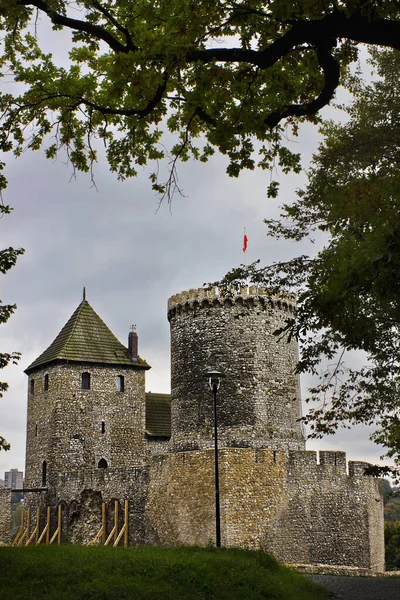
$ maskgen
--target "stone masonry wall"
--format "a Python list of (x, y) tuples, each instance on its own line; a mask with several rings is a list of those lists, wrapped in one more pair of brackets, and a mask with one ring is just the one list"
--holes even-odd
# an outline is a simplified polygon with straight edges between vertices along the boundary
[(11, 514), (11, 490), (8, 488), (0, 488), (0, 543), (6, 544), (10, 544)]
[(212, 399), (204, 374), (211, 369), (221, 370), (226, 376), (222, 383), (218, 397), (218, 417), (221, 446), (242, 447), (266, 447), (286, 449), (305, 449), (302, 427), (298, 420), (301, 415), (298, 376), (294, 373), (297, 360), (297, 346), (295, 341), (278, 340), (272, 333), (284, 324), (286, 318), (293, 315), (295, 308), (294, 300), (291, 296), (272, 297), (264, 291), (251, 288), (231, 298), (219, 296), (216, 291), (192, 290), (173, 296), (168, 302), (168, 314), (171, 330), (172, 449), (177, 450), (193, 450), (212, 446)]
[[(318, 563), (364, 567), (379, 571), (384, 569), (382, 501), (378, 491), (376, 481), (362, 474), (366, 465), (350, 462), (347, 476), (345, 454), (321, 452), (319, 465), (315, 452), (260, 450), (232, 448), (220, 450), (221, 523), (223, 545), (232, 546), (262, 547), (284, 562), (312, 564)], [(152, 459), (149, 493), (145, 513), (157, 533), (161, 544), (194, 543), (204, 545), (215, 538), (213, 450), (178, 453)]]
[(159, 543), (165, 545), (177, 545), (184, 544), (207, 545), (209, 541), (215, 541), (214, 476), (213, 451), (204, 451), (182, 452), (170, 455), (153, 457), (151, 461), (149, 490), (146, 508), (146, 515), (156, 531)]
[[(117, 499), (119, 506), (119, 529), (123, 524), (123, 512), (125, 499), (129, 500), (129, 545), (143, 544), (152, 539), (152, 533), (144, 514), (147, 493), (148, 479), (148, 470), (144, 467), (139, 465), (126, 469), (115, 469), (89, 470), (73, 475), (67, 473), (59, 477), (57, 488), (58, 501), (64, 502), (70, 516), (68, 527), (68, 535), (70, 542), (80, 541), (84, 543), (90, 543), (101, 526), (101, 503), (105, 501), (107, 509), (107, 536), (113, 527), (114, 503)], [(71, 518), (71, 512), (75, 513), (75, 518)]]
[(163, 438), (147, 437), (147, 445), (148, 451), (150, 456), (157, 455), (162, 455), (166, 454), (169, 450), (169, 438)]
[(287, 563), (322, 564), (355, 566), (380, 571), (384, 570), (383, 504), (375, 479), (363, 475), (367, 464), (349, 462), (349, 475), (346, 474), (346, 457), (344, 452), (320, 452), (318, 465), (316, 452), (288, 452), (286, 467), (286, 501), (270, 531), (266, 531), (260, 545), (271, 551), (281, 560)]
[(118, 501), (119, 513), (119, 528), (123, 526), (124, 504), (125, 500), (129, 500), (129, 545), (135, 545), (154, 541), (154, 534), (151, 527), (147, 521), (144, 512), (146, 502), (148, 482), (148, 470), (140, 464), (127, 469), (83, 469), (79, 471), (59, 473), (54, 486), (49, 486), (48, 490), (39, 494), (33, 493), (25, 493), (26, 503), (31, 509), (33, 529), (36, 522), (36, 509), (40, 508), (41, 529), (45, 524), (46, 507), (51, 506), (52, 522), (51, 532), (55, 530), (57, 508), (60, 504), (62, 508), (62, 542), (88, 544), (92, 543), (102, 524), (102, 502), (106, 504), (107, 520), (107, 536), (111, 531), (114, 524), (114, 502)]
[[(109, 468), (128, 468), (132, 465), (144, 463), (146, 456), (145, 423), (145, 396), (144, 371), (118, 367), (102, 367), (89, 364), (62, 364), (51, 366), (31, 373), (29, 379), (35, 381), (34, 394), (29, 383), (26, 461), (26, 487), (37, 487), (42, 485), (43, 461), (47, 463), (46, 485), (54, 485), (58, 475), (67, 469), (71, 472), (89, 468), (96, 468), (100, 460), (105, 459)], [(81, 376), (83, 372), (89, 372), (91, 377), (91, 385), (89, 390), (82, 389)], [(124, 392), (118, 392), (116, 388), (116, 375), (123, 375), (125, 384)], [(44, 378), (47, 373), (49, 377), (48, 391), (44, 391)]]

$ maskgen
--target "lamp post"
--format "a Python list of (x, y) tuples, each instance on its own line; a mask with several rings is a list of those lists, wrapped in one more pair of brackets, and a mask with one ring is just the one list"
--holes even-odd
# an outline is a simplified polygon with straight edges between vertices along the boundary
[(214, 430), (214, 454), (215, 476), (215, 509), (216, 531), (216, 547), (221, 547), (220, 506), (219, 483), (218, 447), (218, 432), (217, 409), (217, 393), (220, 387), (221, 380), (224, 376), (224, 374), (218, 371), (208, 371), (206, 375), (208, 379), (209, 387), (213, 395)]

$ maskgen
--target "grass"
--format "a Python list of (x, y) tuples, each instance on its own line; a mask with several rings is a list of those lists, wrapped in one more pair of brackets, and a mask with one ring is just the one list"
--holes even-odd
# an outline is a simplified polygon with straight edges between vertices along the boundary
[(31, 546), (24, 548), (0, 547), (0, 562), (2, 574), (0, 581), (0, 597), (16, 600), (28, 599), (43, 600), (223, 600), (324, 600), (329, 596), (325, 591), (294, 571), (280, 565), (271, 557), (259, 551), (189, 547), (165, 548), (146, 546), (127, 549), (117, 548), (67, 546)]

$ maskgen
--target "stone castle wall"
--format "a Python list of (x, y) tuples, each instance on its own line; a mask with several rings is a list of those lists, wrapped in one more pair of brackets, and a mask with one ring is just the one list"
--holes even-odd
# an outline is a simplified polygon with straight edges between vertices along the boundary
[(219, 296), (215, 290), (191, 290), (172, 297), (168, 303), (168, 317), (171, 329), (172, 448), (179, 451), (210, 447), (212, 443), (213, 402), (204, 374), (211, 369), (222, 371), (225, 375), (218, 397), (218, 424), (221, 446), (244, 447), (266, 447), (286, 449), (305, 449), (304, 436), (298, 420), (301, 414), (298, 376), (294, 373), (298, 357), (296, 340), (280, 340), (272, 333), (284, 325), (286, 319), (294, 315), (295, 303), (291, 296), (272, 297), (265, 291), (251, 288), (231, 297)]
[(287, 504), (277, 517), (273, 527), (265, 536), (262, 545), (286, 563), (321, 564), (335, 564), (362, 567), (374, 570), (384, 570), (384, 537), (383, 504), (376, 480), (364, 474), (367, 463), (349, 461), (347, 476), (346, 469), (346, 457), (344, 452), (319, 452), (319, 465), (316, 452), (289, 452), (286, 465), (287, 475)]
[(11, 488), (4, 488), (0, 487), (0, 543), (10, 543), (11, 523)]
[[(375, 570), (384, 570), (383, 521), (383, 507), (376, 481), (363, 475), (365, 463), (349, 463), (349, 474), (346, 473), (346, 462), (344, 453), (321, 452), (318, 465), (316, 452), (260, 450), (231, 448), (220, 450), (221, 529), (223, 546), (261, 547), (286, 563), (320, 563), (363, 567)], [(146, 515), (157, 531), (160, 542), (166, 544), (206, 544), (215, 538), (214, 482), (213, 475), (214, 456), (211, 450), (178, 453), (153, 459), (150, 471), (150, 484), (146, 510)]]
[[(241, 546), (265, 549), (284, 563), (340, 565), (359, 567), (376, 571), (384, 571), (383, 507), (376, 480), (364, 475), (366, 463), (349, 462), (347, 474), (345, 454), (340, 452), (319, 452), (319, 465), (316, 452), (229, 448), (219, 450), (222, 545), (227, 546)], [(35, 521), (35, 508), (41, 507), (41, 529), (44, 525), (46, 506), (52, 506), (52, 532), (56, 526), (56, 506), (62, 505), (62, 542), (91, 543), (101, 526), (101, 504), (105, 501), (107, 508), (107, 535), (113, 527), (114, 501), (119, 503), (119, 528), (123, 523), (123, 506), (125, 498), (129, 500), (129, 545), (152, 543), (168, 545), (183, 544), (207, 545), (215, 539), (214, 450), (202, 450), (151, 457), (149, 468), (138, 465), (129, 469), (86, 470), (60, 473), (55, 486), (44, 493), (25, 493), (25, 503), (32, 508), (32, 527)], [(9, 490), (0, 490), (1, 541), (9, 541)]]
[[(47, 464), (46, 484), (54, 485), (58, 475), (67, 469), (72, 472), (88, 468), (96, 468), (100, 460), (105, 459), (109, 468), (128, 468), (133, 464), (144, 463), (146, 456), (145, 425), (145, 375), (143, 370), (128, 369), (121, 367), (102, 367), (89, 364), (59, 364), (35, 371), (30, 374), (28, 388), (28, 413), (26, 459), (26, 487), (40, 487), (43, 483), (43, 462)], [(82, 372), (89, 372), (91, 377), (90, 389), (82, 389)], [(116, 375), (124, 376), (124, 392), (117, 392), (116, 385)], [(48, 391), (44, 390), (44, 375), (48, 375)], [(30, 382), (35, 381), (33, 394)]]
[(147, 437), (147, 445), (148, 451), (150, 456), (163, 455), (169, 452), (170, 442), (168, 438), (157, 438)]
[[(262, 547), (286, 563), (323, 563), (379, 570), (384, 569), (383, 508), (376, 481), (364, 475), (364, 463), (349, 463), (348, 472), (344, 453), (320, 452), (306, 452), (300, 417), (299, 381), (294, 372), (297, 361), (296, 341), (277, 340), (273, 333), (295, 314), (295, 299), (287, 295), (271, 296), (267, 291), (253, 287), (239, 290), (231, 297), (221, 295), (217, 290), (191, 290), (171, 297), (167, 306), (171, 329), (172, 379), (172, 442), (145, 436), (145, 370), (87, 364), (52, 364), (30, 372), (28, 400), (26, 487), (47, 487), (45, 491), (25, 493), (25, 504), (33, 509), (40, 506), (43, 521), (46, 506), (53, 506), (52, 527), (54, 532), (56, 507), (62, 505), (63, 542), (91, 543), (101, 526), (101, 503), (107, 506), (107, 533), (112, 530), (114, 502), (118, 501), (121, 528), (124, 500), (129, 499), (129, 544), (206, 544), (215, 539), (214, 455), (212, 433), (213, 409), (205, 372), (213, 368), (226, 373), (218, 397), (222, 544), (228, 546)], [(91, 389), (82, 389), (82, 372), (91, 373)], [(117, 391), (116, 375), (124, 376), (125, 391)], [(0, 489), (0, 517), (5, 513)], [(47, 374), (48, 390), (43, 389)], [(43, 464), (47, 466), (43, 483)], [(35, 381), (33, 394), (30, 381)]]
[(129, 545), (136, 545), (154, 541), (151, 525), (146, 521), (145, 512), (148, 484), (148, 469), (142, 465), (121, 469), (83, 469), (79, 471), (59, 473), (54, 486), (50, 485), (46, 492), (36, 493), (25, 493), (25, 504), (31, 508), (32, 528), (36, 522), (36, 509), (40, 508), (41, 529), (45, 526), (46, 509), (49, 505), (52, 510), (52, 532), (56, 527), (56, 509), (60, 504), (62, 508), (62, 543), (79, 543), (88, 544), (92, 543), (102, 524), (102, 503), (106, 504), (107, 522), (107, 536), (114, 526), (114, 503), (118, 500), (119, 510), (119, 528), (123, 526), (124, 504), (125, 500), (129, 500)]

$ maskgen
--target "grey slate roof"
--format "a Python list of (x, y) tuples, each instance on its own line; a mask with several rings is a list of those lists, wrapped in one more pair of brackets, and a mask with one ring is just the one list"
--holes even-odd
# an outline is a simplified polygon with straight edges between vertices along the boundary
[(27, 373), (36, 368), (57, 361), (62, 361), (111, 365), (117, 365), (139, 369), (149, 369), (150, 367), (142, 358), (132, 359), (127, 347), (123, 346), (85, 299), (80, 304), (61, 331), (49, 347), (34, 361), (29, 365), (25, 371)]
[(171, 435), (171, 396), (168, 394), (150, 393), (146, 393), (146, 434), (151, 437), (160, 437), (169, 438)]

